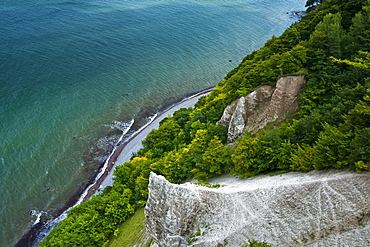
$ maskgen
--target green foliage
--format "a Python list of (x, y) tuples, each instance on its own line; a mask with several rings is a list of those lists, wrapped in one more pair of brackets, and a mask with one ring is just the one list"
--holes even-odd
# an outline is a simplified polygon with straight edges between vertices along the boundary
[(204, 152), (202, 157), (203, 161), (207, 166), (207, 171), (212, 175), (210, 176), (216, 175), (220, 175), (221, 173), (229, 171), (231, 167), (231, 158), (232, 149), (224, 146), (217, 136), (213, 136), (215, 137), (208, 143), (207, 147)]
[(153, 163), (154, 171), (159, 174), (163, 174), (168, 180), (174, 183), (179, 183), (188, 178), (192, 176), (191, 172), (190, 172), (194, 164), (192, 156), (189, 152), (189, 148), (183, 148), (179, 150), (174, 150), (170, 152), (163, 158), (157, 162)]
[(195, 241), (196, 243), (197, 237), (198, 237), (202, 235), (202, 233), (200, 229), (198, 231), (190, 235), (188, 242), (190, 244), (194, 243)]
[(294, 171), (308, 171), (313, 170), (313, 160), (315, 156), (314, 150), (311, 146), (306, 144), (301, 144), (303, 145), (298, 145), (298, 148), (291, 155), (291, 161), (292, 163), (290, 169)]
[(134, 246), (140, 244), (141, 247), (144, 244), (148, 244), (145, 246), (149, 247), (152, 241), (147, 239), (145, 235), (145, 225), (146, 219), (144, 213), (144, 208), (140, 208), (131, 216), (115, 231), (114, 236), (112, 236), (109, 242), (109, 247)]
[(211, 139), (207, 132), (203, 130), (198, 130), (196, 137), (189, 146), (190, 153), (193, 158), (194, 167), (191, 171), (194, 175), (195, 179), (202, 181), (210, 177), (215, 175), (219, 175), (229, 168), (231, 164), (230, 153), (231, 150), (226, 148), (216, 136)]
[[(358, 171), (368, 170), (369, 155), (370, 151), (369, 147), (370, 141), (369, 129), (370, 123), (370, 110), (368, 102), (370, 99), (366, 94), (363, 101), (359, 100), (355, 107), (348, 111), (348, 113), (342, 117), (343, 122), (332, 121), (338, 125), (334, 126), (327, 123), (323, 124), (316, 141), (308, 146), (305, 142), (298, 146), (298, 149), (293, 153), (291, 159), (292, 163), (291, 170), (301, 170), (305, 171), (313, 169), (318, 169), (337, 168), (335, 169), (352, 168)], [(366, 87), (357, 86), (351, 92), (363, 92)], [(357, 98), (356, 94), (351, 94), (356, 96), (355, 99)], [(332, 118), (326, 118), (330, 120)]]
[(172, 182), (178, 183), (187, 178), (194, 177), (194, 178), (202, 181), (210, 177), (220, 174), (229, 170), (231, 165), (231, 160), (230, 156), (233, 149), (224, 146), (217, 136), (212, 136), (208, 130), (199, 129), (191, 143), (179, 150), (174, 150), (170, 152), (162, 159), (154, 163), (155, 171), (166, 176), (167, 179)]
[(114, 232), (120, 223), (127, 219), (128, 216), (134, 212), (134, 208), (130, 203), (132, 196), (132, 192), (128, 189), (124, 189), (121, 187), (116, 187), (108, 194), (104, 194), (100, 196), (94, 196), (89, 200), (80, 205), (73, 208), (68, 212), (68, 217), (62, 221), (51, 231), (49, 236), (45, 240), (41, 242), (39, 246), (106, 246), (109, 240), (109, 236)]
[(346, 162), (346, 158), (348, 155), (348, 144), (350, 133), (347, 134), (343, 133), (337, 128), (328, 124), (324, 124), (324, 130), (320, 134), (318, 139), (314, 146), (314, 153), (315, 155), (313, 159), (314, 168), (318, 170), (329, 168), (339, 168), (339, 169), (347, 167)]
[(232, 160), (234, 164), (234, 169), (235, 173), (240, 174), (244, 178), (246, 178), (258, 174), (258, 163), (257, 165), (258, 160), (256, 156), (258, 152), (257, 144), (259, 140), (249, 135), (247, 135), (242, 138), (237, 147), (234, 154), (232, 156)]
[(349, 145), (351, 151), (349, 155), (349, 160), (350, 164), (354, 165), (357, 171), (365, 170), (369, 170), (370, 156), (370, 94), (370, 90), (367, 88), (367, 93), (364, 97), (364, 101), (359, 101), (354, 108), (345, 117), (345, 122), (342, 128), (353, 133), (351, 141)]
[(363, 10), (356, 13), (356, 14), (352, 20), (352, 25), (351, 25), (348, 33), (345, 37), (344, 41), (346, 45), (345, 50), (346, 57), (351, 58), (353, 55), (353, 51), (363, 51), (370, 52), (370, 24), (369, 20), (370, 16), (370, 12), (369, 3), (367, 5), (363, 7)]
[(199, 182), (194, 184), (210, 188), (219, 188), (222, 186), (219, 184), (212, 184), (208, 182)]
[(142, 143), (144, 147), (138, 153), (139, 156), (145, 156), (149, 158), (157, 158), (162, 157), (165, 153), (170, 151), (174, 149), (178, 142), (178, 133), (180, 132), (181, 126), (177, 123), (173, 117), (166, 117), (160, 124), (159, 129), (155, 129), (150, 132)]
[(293, 144), (288, 140), (283, 140), (279, 130), (274, 130), (270, 131), (267, 131), (261, 134), (255, 136), (247, 135), (241, 138), (239, 143), (232, 157), (232, 160), (234, 164), (233, 173), (240, 174), (246, 178), (263, 172), (267, 172), (279, 170), (286, 170), (290, 168), (291, 162), (291, 154), (295, 148), (295, 144)]
[(181, 108), (180, 110), (176, 111), (173, 115), (174, 120), (183, 128), (185, 127), (185, 125), (190, 119), (189, 115), (190, 115), (193, 109), (191, 108)]
[(350, 65), (361, 69), (370, 70), (370, 53), (366, 52), (359, 51), (359, 54), (364, 56), (364, 58), (358, 57), (357, 56), (354, 60), (356, 61), (350, 61), (346, 59), (342, 60), (338, 59), (334, 57), (331, 57), (334, 62), (342, 63)]
[(315, 30), (311, 35), (310, 40), (311, 46), (315, 49), (321, 49), (325, 51), (327, 55), (331, 55), (337, 57), (341, 57), (342, 51), (341, 47), (342, 39), (344, 31), (341, 25), (342, 18), (340, 13), (334, 14), (330, 13), (323, 17), (325, 19), (316, 26)]
[(258, 241), (253, 239), (254, 240), (248, 240), (248, 244), (247, 244), (241, 247), (271, 247), (272, 245), (267, 244), (265, 241), (261, 242)]
[(361, 160), (355, 163), (355, 167), (357, 172), (362, 172), (364, 170), (370, 171), (370, 163), (366, 163)]
[(291, 154), (294, 150), (295, 149), (295, 145), (291, 144), (289, 140), (285, 140), (281, 142), (280, 143), (277, 153), (274, 158), (274, 162), (275, 160), (277, 162), (276, 167), (279, 170), (286, 171), (290, 168), (291, 160)]
[(119, 186), (123, 186), (130, 189), (133, 193), (133, 200), (137, 203), (141, 205), (145, 204), (148, 194), (148, 180), (151, 169), (150, 164), (151, 166), (151, 161), (144, 157), (135, 157), (131, 162), (127, 162), (120, 166), (116, 167), (114, 174), (114, 187)]
[(319, 4), (323, 2), (323, 0), (307, 0), (305, 7), (309, 7), (313, 5)]

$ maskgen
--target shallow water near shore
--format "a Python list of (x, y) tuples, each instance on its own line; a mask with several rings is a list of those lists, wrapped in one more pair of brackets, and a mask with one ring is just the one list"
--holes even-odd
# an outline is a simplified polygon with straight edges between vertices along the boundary
[(13, 246), (36, 221), (49, 221), (80, 188), (84, 186), (102, 163), (132, 119), (143, 125), (146, 117), (192, 93), (215, 85), (249, 53), (258, 48), (273, 35), (279, 35), (296, 20), (286, 12), (304, 9), (305, 0), (299, 0), (191, 1), (148, 0), (136, 1), (68, 1), (64, 0), (50, 1), (20, 1), (0, 3), (0, 123), (0, 192), (2, 196), (0, 203), (0, 246)]

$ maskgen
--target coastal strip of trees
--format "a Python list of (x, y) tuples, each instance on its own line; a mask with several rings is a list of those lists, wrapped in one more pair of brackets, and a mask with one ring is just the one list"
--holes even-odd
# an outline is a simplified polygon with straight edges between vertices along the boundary
[[(161, 121), (160, 127), (149, 134), (143, 142), (143, 149), (134, 154), (131, 161), (117, 167), (114, 173), (115, 177), (113, 186), (105, 188), (102, 194), (95, 196), (68, 212), (68, 217), (56, 226), (39, 246), (107, 246), (112, 234), (118, 234), (118, 226), (128, 218), (136, 209), (145, 205), (148, 194), (148, 178), (151, 171), (163, 175), (171, 182), (180, 183), (188, 179), (194, 178), (200, 181), (226, 173), (238, 175), (245, 178), (265, 173), (279, 173), (291, 171), (304, 171), (330, 169), (350, 169), (359, 172), (370, 169), (370, 0), (325, 0), (321, 1), (306, 1), (310, 11), (298, 22), (292, 25), (279, 37), (274, 36), (259, 49), (246, 56), (237, 68), (233, 69), (212, 91), (209, 95), (200, 99), (194, 108), (184, 108)], [(227, 129), (217, 124), (226, 106), (236, 99), (249, 93), (262, 84), (275, 84), (278, 77), (290, 74), (307, 74), (307, 82), (299, 100), (299, 112), (275, 128), (267, 129), (255, 134), (247, 133), (232, 144), (226, 144)]]

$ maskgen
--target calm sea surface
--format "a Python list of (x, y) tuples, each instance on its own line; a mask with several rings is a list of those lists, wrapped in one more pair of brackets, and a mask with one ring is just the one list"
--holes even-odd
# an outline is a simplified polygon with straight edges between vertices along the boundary
[(84, 0), (26, 0), (4, 1), (0, 3), (0, 213), (0, 246), (12, 246), (32, 225), (41, 213), (44, 221), (50, 219), (87, 180), (106, 156), (111, 144), (118, 138), (126, 123), (138, 117), (139, 112), (148, 109), (152, 112), (167, 104), (180, 99), (189, 94), (217, 84), (229, 70), (237, 66), (245, 55), (258, 48), (273, 35), (279, 35), (296, 20), (286, 12), (304, 9), (305, 0), (191, 0), (187, 1), (169, 0)]

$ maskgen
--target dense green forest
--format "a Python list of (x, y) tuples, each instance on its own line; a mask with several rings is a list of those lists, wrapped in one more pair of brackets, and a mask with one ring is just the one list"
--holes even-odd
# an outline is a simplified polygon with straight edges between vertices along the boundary
[[(227, 173), (248, 177), (263, 173), (330, 169), (350, 169), (359, 172), (370, 169), (370, 53), (370, 1), (366, 0), (307, 0), (308, 13), (298, 22), (294, 24), (279, 37), (273, 37), (261, 48), (246, 56), (237, 68), (230, 71), (227, 75), (209, 95), (200, 99), (194, 108), (182, 109), (162, 121), (159, 128), (151, 132), (143, 142), (143, 149), (133, 155), (132, 160), (116, 168), (113, 187), (106, 188), (103, 193), (70, 210), (67, 218), (57, 225), (40, 246), (106, 246), (111, 235), (118, 233), (118, 226), (128, 218), (136, 209), (145, 205), (148, 194), (148, 178), (151, 171), (164, 175), (171, 182), (179, 183), (191, 177), (203, 181), (211, 177)], [(275, 84), (278, 77), (291, 74), (306, 74), (307, 82), (299, 100), (299, 112), (284, 122), (277, 128), (267, 129), (256, 134), (247, 133), (232, 145), (226, 145), (227, 130), (223, 126), (216, 124), (226, 106), (238, 97), (246, 95), (262, 84)]]

